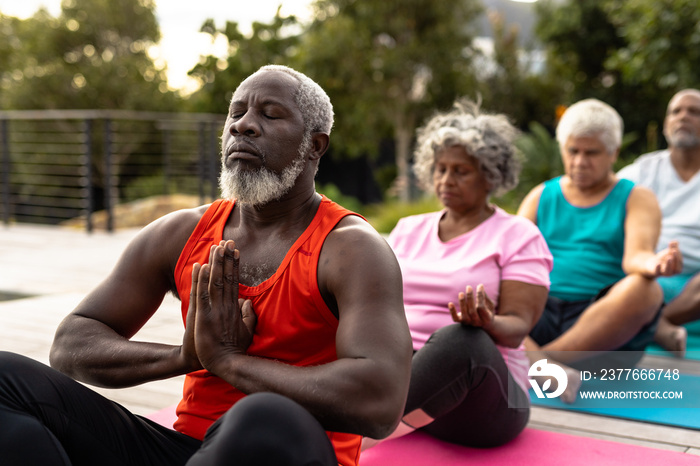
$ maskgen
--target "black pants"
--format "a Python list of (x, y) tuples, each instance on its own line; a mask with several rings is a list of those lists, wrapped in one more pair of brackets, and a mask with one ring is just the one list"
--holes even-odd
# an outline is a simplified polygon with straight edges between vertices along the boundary
[(236, 404), (209, 428), (203, 442), (172, 430), (132, 413), (59, 372), (28, 358), (11, 353), (0, 352), (0, 463), (5, 466), (62, 465), (108, 466), (115, 465), (209, 466), (218, 465), (337, 465), (334, 450), (323, 428), (311, 414), (295, 402), (276, 394), (262, 393), (248, 396)]
[(481, 329), (460, 324), (453, 324), (436, 331), (421, 349), (414, 354), (408, 398), (405, 413), (409, 413), (420, 408), (436, 420), (421, 429), (435, 437), (449, 442), (472, 447), (493, 447), (504, 444), (516, 437), (525, 427), (529, 418), (529, 400), (527, 395), (512, 378), (500, 352), (489, 335)]
[[(574, 301), (566, 301), (553, 296), (548, 297), (544, 311), (540, 318), (531, 331), (530, 336), (539, 346), (543, 346), (557, 338), (571, 328), (578, 320), (580, 316), (589, 306), (606, 295), (613, 284), (602, 289), (597, 295), (590, 299)], [(663, 307), (661, 305), (652, 321), (644, 325), (636, 335), (626, 343), (616, 349), (584, 359), (568, 365), (577, 369), (595, 371), (605, 368), (634, 368), (641, 359), (647, 346), (654, 341), (654, 336)]]

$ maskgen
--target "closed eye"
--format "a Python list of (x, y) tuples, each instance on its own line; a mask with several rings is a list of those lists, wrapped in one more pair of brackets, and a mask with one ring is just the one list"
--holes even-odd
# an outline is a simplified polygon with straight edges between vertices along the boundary
[(247, 113), (247, 109), (241, 108), (234, 109), (232, 108), (230, 112), (230, 117), (233, 119), (238, 119), (242, 117)]

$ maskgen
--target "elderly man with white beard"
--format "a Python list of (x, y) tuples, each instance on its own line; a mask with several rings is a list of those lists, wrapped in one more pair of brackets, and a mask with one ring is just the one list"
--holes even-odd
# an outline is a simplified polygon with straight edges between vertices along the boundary
[[(206, 206), (172, 213), (147, 226), (128, 246), (111, 274), (68, 315), (58, 328), (50, 356), (52, 368), (11, 353), (0, 353), (0, 456), (6, 465), (182, 465), (238, 465), (261, 464), (308, 465), (358, 465), (361, 437), (385, 437), (398, 425), (406, 398), (411, 362), (411, 342), (403, 310), (400, 268), (389, 246), (362, 218), (315, 192), (314, 178), (319, 161), (327, 149), (334, 116), (326, 93), (313, 80), (285, 66), (266, 66), (242, 82), (233, 95), (222, 138), (222, 198)], [(173, 430), (136, 416), (76, 381), (115, 389), (183, 374), (187, 374)], [(174, 346), (130, 340), (158, 308), (166, 292), (180, 297), (185, 328), (181, 345)]]

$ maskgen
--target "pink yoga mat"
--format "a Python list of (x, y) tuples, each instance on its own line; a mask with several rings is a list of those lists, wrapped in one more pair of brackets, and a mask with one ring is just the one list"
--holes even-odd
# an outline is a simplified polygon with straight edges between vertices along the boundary
[(172, 405), (174, 406), (169, 406), (158, 411), (145, 416), (149, 419), (159, 424), (169, 428), (173, 428), (173, 423), (177, 420), (176, 411), (176, 405)]
[[(538, 430), (526, 428), (515, 440), (501, 447), (489, 449), (479, 449), (463, 447), (440, 441), (421, 432), (416, 432), (404, 437), (384, 442), (362, 453), (360, 466), (464, 466), (468, 465), (509, 466), (557, 466), (564, 465), (571, 466), (668, 465), (679, 466), (700, 464), (700, 456), (608, 441)], [(146, 416), (150, 419), (170, 428), (176, 419), (174, 405)]]
[(497, 465), (570, 466), (633, 465), (637, 466), (652, 465), (671, 465), (675, 466), (700, 464), (700, 457), (679, 452), (651, 448), (557, 433), (548, 432), (527, 428), (513, 441), (501, 447), (489, 449), (479, 449), (463, 447), (440, 441), (420, 432), (382, 443), (362, 453), (360, 466), (426, 466)]

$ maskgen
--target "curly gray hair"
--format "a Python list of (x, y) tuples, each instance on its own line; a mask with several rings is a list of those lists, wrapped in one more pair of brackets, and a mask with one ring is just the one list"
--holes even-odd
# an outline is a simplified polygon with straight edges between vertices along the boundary
[(330, 135), (334, 120), (334, 116), (333, 107), (329, 97), (320, 85), (304, 74), (284, 65), (266, 65), (257, 70), (251, 77), (263, 72), (270, 71), (277, 71), (285, 73), (293, 77), (299, 82), (299, 86), (294, 96), (295, 101), (301, 112), (305, 127), (306, 133), (317, 132), (322, 132)]
[(436, 114), (421, 128), (417, 130), (417, 146), (415, 151), (413, 168), (421, 188), (432, 192), (435, 157), (438, 152), (449, 147), (462, 146), (470, 156), (475, 158), (484, 177), (491, 187), (490, 193), (503, 194), (517, 185), (521, 166), (520, 160), (521, 155), (513, 142), (520, 132), (511, 124), (506, 116), (501, 114), (486, 114), (480, 112), (479, 104), (466, 99), (456, 101), (451, 111)]

